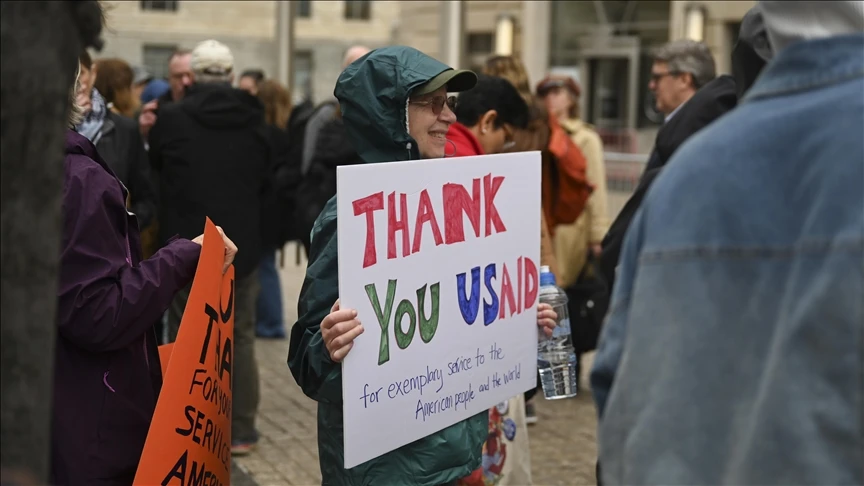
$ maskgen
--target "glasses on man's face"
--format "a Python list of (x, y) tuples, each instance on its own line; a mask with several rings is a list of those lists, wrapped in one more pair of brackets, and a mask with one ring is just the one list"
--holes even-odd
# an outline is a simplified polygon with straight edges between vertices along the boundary
[(450, 110), (455, 112), (457, 101), (457, 96), (452, 96), (448, 97), (443, 95), (436, 96), (419, 100), (412, 100), (408, 103), (423, 106), (431, 106), (432, 110), (435, 115), (440, 115), (446, 102)]
[(667, 76), (675, 76), (681, 73), (676, 72), (673, 72), (657, 73), (652, 72), (650, 76), (650, 81), (654, 83), (657, 83), (662, 79)]

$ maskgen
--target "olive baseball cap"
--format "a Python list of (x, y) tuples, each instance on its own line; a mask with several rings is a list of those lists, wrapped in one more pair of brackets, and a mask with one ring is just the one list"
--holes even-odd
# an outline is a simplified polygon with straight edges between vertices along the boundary
[(411, 95), (423, 95), (431, 93), (439, 89), (445, 85), (448, 92), (460, 92), (472, 89), (477, 84), (477, 75), (473, 72), (469, 70), (459, 70), (449, 69), (439, 74), (414, 90)]

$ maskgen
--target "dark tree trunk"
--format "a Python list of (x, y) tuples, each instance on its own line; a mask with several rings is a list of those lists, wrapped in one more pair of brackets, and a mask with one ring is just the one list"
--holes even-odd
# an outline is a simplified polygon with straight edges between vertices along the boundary
[(37, 484), (47, 484), (49, 476), (51, 402), (55, 335), (56, 286), (60, 246), (64, 145), (70, 90), (74, 83), (78, 55), (85, 46), (101, 47), (99, 40), (102, 22), (101, 9), (96, 1), (1, 1), (0, 7), (0, 92), (2, 139), (0, 150), (0, 300), (0, 327), (0, 417), (0, 460), (4, 481), (24, 482), (22, 476)]

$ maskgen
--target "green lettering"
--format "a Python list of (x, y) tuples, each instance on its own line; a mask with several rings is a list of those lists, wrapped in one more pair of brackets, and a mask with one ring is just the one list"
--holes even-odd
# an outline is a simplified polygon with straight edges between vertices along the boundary
[(381, 329), (381, 333), (378, 364), (381, 365), (389, 361), (389, 340), (387, 334), (396, 288), (397, 280), (393, 279), (388, 281), (388, 286), (384, 311), (382, 314), (375, 284), (369, 284), (365, 286), (366, 293), (372, 305)]
[[(400, 349), (406, 349), (412, 341), (416, 325), (416, 317), (413, 305), (407, 299), (403, 299), (396, 308), (394, 331), (397, 344)], [(409, 318), (409, 327), (407, 332), (403, 333), (402, 328), (402, 317), (407, 314)]]
[(429, 343), (436, 333), (439, 321), (439, 282), (430, 286), (431, 298), (431, 316), (427, 319), (424, 312), (425, 306), (426, 285), (417, 290), (418, 306), (418, 311), (420, 334), (421, 338), (424, 343)]

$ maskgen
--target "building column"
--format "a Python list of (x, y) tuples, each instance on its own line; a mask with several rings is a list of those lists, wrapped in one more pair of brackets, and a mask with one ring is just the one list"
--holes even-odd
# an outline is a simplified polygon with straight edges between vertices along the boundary
[(458, 69), (464, 67), (464, 20), (465, 16), (464, 11), (464, 2), (460, 0), (445, 0), (441, 2), (441, 28), (439, 28), (441, 45), (440, 50), (441, 61), (453, 68)]
[(551, 2), (547, 0), (534, 1), (528, 0), (523, 0), (522, 5), (523, 10), (521, 26), (522, 30), (522, 41), (521, 58), (525, 65), (529, 76), (529, 82), (532, 86), (544, 77), (549, 67), (550, 53)]
[(276, 1), (277, 11), (277, 30), (276, 34), (277, 50), (277, 78), (279, 82), (283, 84), (290, 93), (292, 92), (293, 78), (292, 59), (293, 55), (294, 35), (294, 2), (286, 1)]

